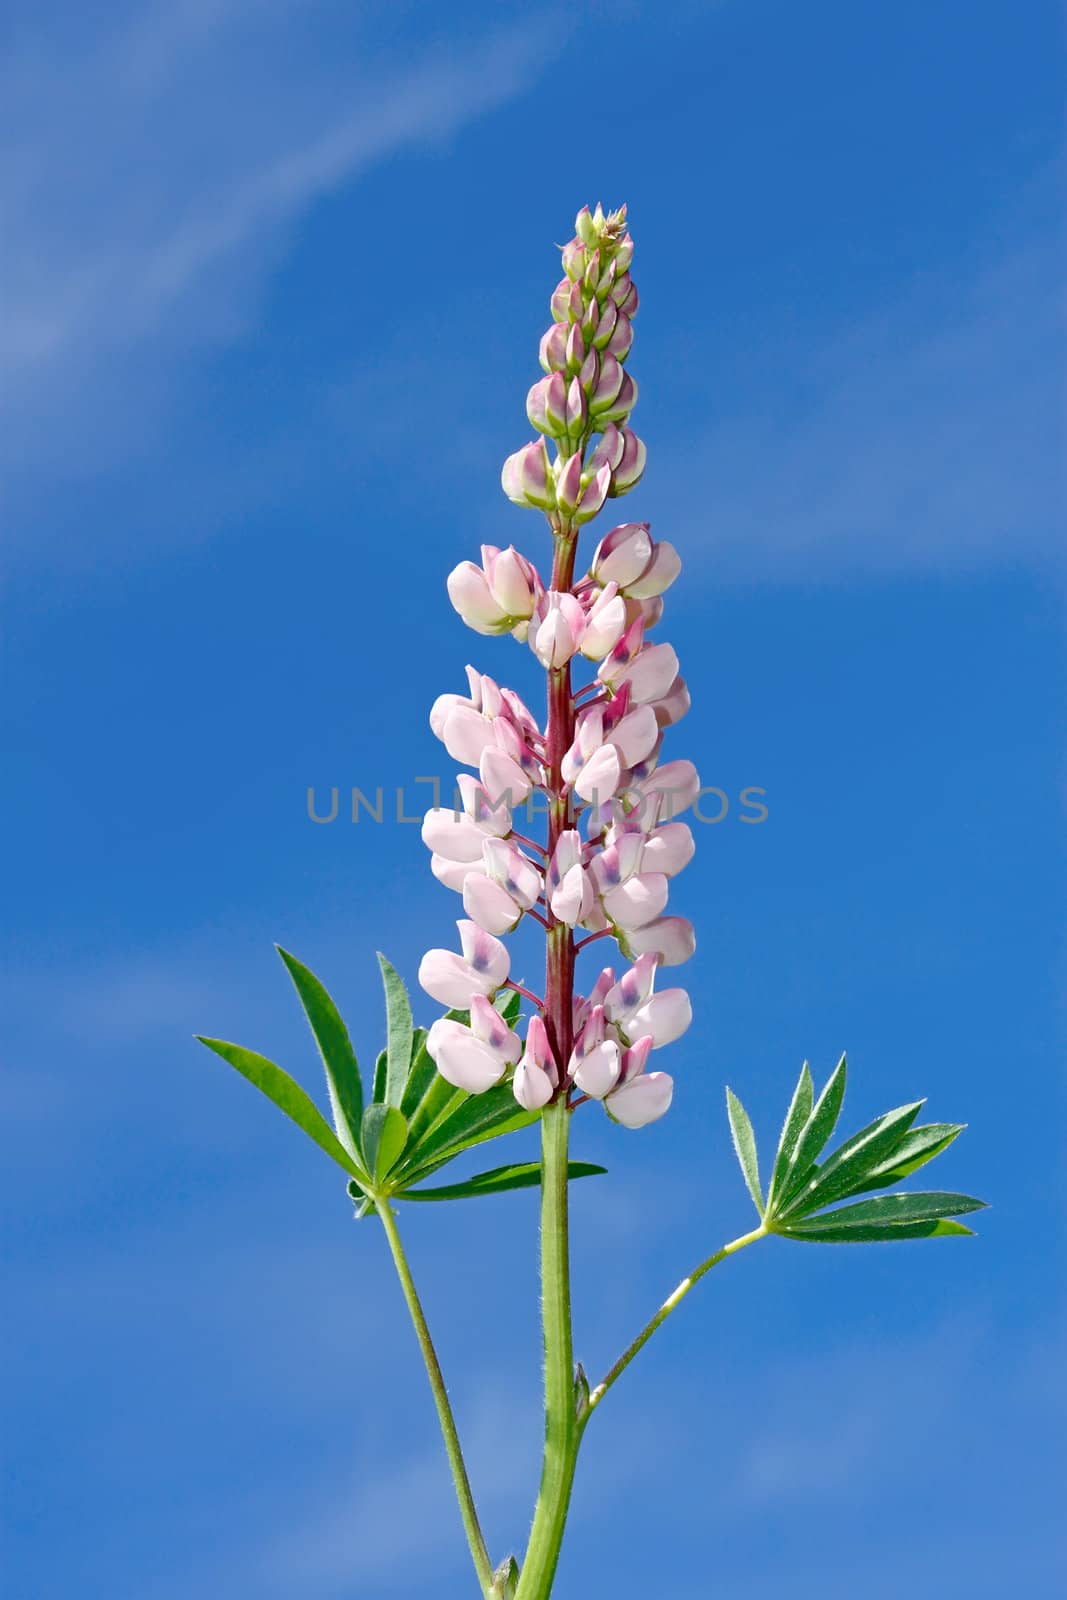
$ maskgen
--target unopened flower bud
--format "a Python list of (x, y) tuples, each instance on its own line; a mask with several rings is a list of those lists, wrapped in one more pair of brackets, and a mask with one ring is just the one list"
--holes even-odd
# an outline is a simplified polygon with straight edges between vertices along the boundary
[(627, 271), (621, 271), (612, 287), (611, 297), (620, 309), (629, 295), (632, 287), (632, 281)]
[[(614, 301), (609, 299), (600, 311), (595, 326), (595, 330), (592, 337), (595, 347), (602, 350), (607, 346), (614, 332), (617, 322), (619, 313)], [(598, 304), (594, 300), (593, 305)]]
[(611, 423), (604, 426), (603, 435), (595, 449), (588, 465), (591, 470), (597, 469), (606, 464), (614, 471), (621, 461), (625, 450), (625, 440), (622, 433), (615, 424)]
[(555, 498), (551, 468), (543, 440), (537, 440), (521, 448), (508, 457), (502, 469), (501, 480), (505, 493), (515, 504), (546, 510), (555, 509)]
[(583, 432), (588, 418), (588, 403), (584, 391), (577, 376), (572, 379), (566, 393), (565, 418), (565, 430), (568, 436), (577, 436)]
[(565, 414), (566, 410), (566, 381), (562, 373), (555, 372), (535, 383), (530, 389), (527, 398), (527, 415), (532, 425), (542, 433), (555, 437), (561, 436), (566, 430)]
[(583, 466), (580, 453), (575, 453), (556, 463), (555, 500), (560, 510), (567, 517), (573, 516), (581, 496)]
[(588, 207), (584, 205), (577, 215), (575, 221), (575, 230), (579, 240), (590, 248), (595, 247), (598, 242), (599, 235)]
[(590, 520), (597, 515), (612, 489), (612, 473), (609, 467), (603, 465), (586, 484), (582, 491), (580, 504), (573, 516), (574, 521), (580, 525)]
[(634, 250), (634, 241), (628, 231), (620, 240), (616, 253), (616, 262), (620, 273), (627, 272), (632, 261)]
[(610, 413), (607, 417), (601, 419), (606, 422), (615, 420), (610, 411), (619, 396), (625, 374), (619, 362), (613, 354), (606, 351), (600, 362), (600, 375), (595, 389), (589, 396), (589, 407), (591, 414), (599, 417), (601, 413)]
[(588, 251), (580, 238), (575, 237), (562, 249), (562, 263), (564, 271), (568, 279), (575, 282), (580, 281), (584, 273), (588, 258)]
[(567, 325), (555, 321), (542, 337), (539, 349), (540, 364), (545, 372), (563, 371), (566, 365)]
[(601, 359), (599, 353), (595, 350), (590, 350), (582, 364), (578, 374), (578, 378), (587, 397), (595, 391), (599, 381), (601, 368)]
[(576, 324), (570, 326), (566, 339), (565, 369), (569, 377), (579, 373), (586, 358), (587, 350), (580, 327)]
[(617, 497), (629, 492), (640, 480), (644, 472), (647, 456), (646, 447), (641, 439), (628, 429), (624, 428), (619, 431), (623, 442), (623, 448), (620, 459), (613, 472), (613, 481), (612, 494)]
[[(637, 401), (637, 385), (628, 372), (620, 370), (622, 374), (619, 389), (614, 399), (602, 407), (598, 420), (600, 424), (625, 422)], [(604, 365), (615, 358), (605, 355)]]
[(633, 340), (632, 324), (629, 317), (620, 313), (617, 318), (615, 327), (606, 347), (607, 351), (623, 361), (629, 353)]

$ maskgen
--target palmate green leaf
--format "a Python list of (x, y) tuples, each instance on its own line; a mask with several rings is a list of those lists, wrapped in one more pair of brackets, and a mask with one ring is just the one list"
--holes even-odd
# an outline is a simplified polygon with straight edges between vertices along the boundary
[[(394, 1199), (409, 1201), (442, 1201), (473, 1197), (540, 1185), (542, 1168), (539, 1161), (499, 1167), (449, 1186), (418, 1189), (414, 1188), (396, 1191)], [(574, 1161), (568, 1164), (568, 1179), (605, 1174), (607, 1169), (594, 1164)]]
[(522, 997), (516, 990), (507, 990), (499, 993), (494, 1003), (509, 1027), (513, 1030), (518, 1019), (522, 1003)]
[(764, 1207), (758, 1165), (758, 1158), (755, 1138), (750, 1119), (738, 1097), (727, 1087), (726, 1091), (728, 1115), (734, 1148), (747, 1186), (757, 1210), (762, 1218)]
[(426, 1049), (427, 1029), (417, 1028), (413, 1032), (411, 1062), (400, 1105), (400, 1109), (409, 1120), (417, 1109), (436, 1074), (436, 1065)]
[(434, 1068), (434, 1074), (418, 1104), (409, 1117), (409, 1143), (413, 1152), (429, 1132), (468, 1098), (466, 1092), (453, 1086), (438, 1074)]
[(845, 1142), (820, 1166), (815, 1168), (811, 1177), (783, 1209), (774, 1214), (784, 1220), (799, 1218), (853, 1192), (855, 1185), (864, 1182), (872, 1171), (894, 1153), (914, 1121), (923, 1103), (919, 1101), (893, 1110), (876, 1119)]
[(398, 1108), (380, 1104), (372, 1104), (366, 1108), (363, 1118), (361, 1138), (368, 1169), (374, 1179), (380, 1182), (390, 1173), (402, 1154), (408, 1137), (407, 1122)]
[(363, 1093), (359, 1067), (346, 1027), (334, 1002), (322, 983), (307, 967), (280, 946), (275, 946), (291, 977), (311, 1027), (324, 1068), (335, 1129), (342, 1144), (358, 1162), (360, 1158), (360, 1130), (363, 1111)]
[(940, 1123), (912, 1127), (889, 1157), (866, 1174), (864, 1180), (851, 1188), (850, 1194), (859, 1194), (885, 1187), (902, 1180), (918, 1170), (944, 1151), (964, 1129), (965, 1125)]
[(228, 1042), (197, 1035), (198, 1040), (232, 1066), (253, 1084), (308, 1135), (340, 1168), (365, 1185), (368, 1175), (344, 1147), (309, 1096), (292, 1078), (274, 1063), (259, 1054)]
[(812, 1112), (814, 1089), (809, 1066), (806, 1061), (802, 1067), (798, 1082), (783, 1125), (767, 1197), (767, 1210), (770, 1214), (775, 1208), (776, 1198), (780, 1192), (802, 1130)]
[(986, 1203), (966, 1194), (941, 1191), (908, 1192), (885, 1195), (836, 1208), (829, 1211), (804, 1217), (803, 1228), (812, 1233), (822, 1229), (881, 1223), (924, 1222), (943, 1218), (957, 1217), (985, 1208)]
[(795, 1226), (775, 1228), (775, 1232), (782, 1237), (805, 1242), (830, 1243), (847, 1243), (894, 1242), (914, 1239), (957, 1236), (973, 1236), (971, 1229), (950, 1219), (939, 1219), (924, 1222), (872, 1224), (835, 1228), (813, 1229), (802, 1223)]
[(411, 1007), (405, 986), (397, 973), (385, 956), (379, 952), (378, 959), (381, 970), (386, 1001), (387, 1023), (387, 1064), (383, 1099), (391, 1106), (400, 1108), (412, 1058), (413, 1023)]
[(846, 1057), (842, 1055), (834, 1071), (823, 1089), (800, 1133), (778, 1193), (777, 1207), (781, 1210), (808, 1180), (811, 1170), (834, 1131), (844, 1099), (847, 1072)]
[(538, 1113), (524, 1111), (516, 1103), (510, 1084), (501, 1084), (475, 1097), (460, 1092), (461, 1097), (414, 1145), (410, 1139), (408, 1154), (400, 1170), (406, 1181), (414, 1181), (417, 1177), (428, 1175), (427, 1170), (484, 1141), (529, 1127), (537, 1121)]

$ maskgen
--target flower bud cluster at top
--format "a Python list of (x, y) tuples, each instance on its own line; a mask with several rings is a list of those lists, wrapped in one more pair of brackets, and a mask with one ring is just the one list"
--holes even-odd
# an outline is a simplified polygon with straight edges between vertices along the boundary
[[(517, 694), (468, 666), (468, 693), (439, 695), (430, 722), (452, 758), (477, 770), (457, 777), (463, 810), (433, 808), (422, 825), (435, 877), (462, 896), (466, 918), (458, 923), (462, 953), (431, 949), (420, 963), (420, 984), (434, 999), (468, 1018), (445, 1017), (432, 1026), (427, 1046), (444, 1078), (476, 1094), (509, 1077), (519, 1104), (534, 1111), (557, 1097), (600, 1099), (615, 1121), (634, 1128), (660, 1118), (672, 1102), (672, 1078), (647, 1068), (649, 1053), (679, 1038), (691, 1021), (690, 999), (682, 988), (655, 989), (658, 969), (686, 961), (695, 948), (692, 925), (666, 910), (670, 881), (693, 857), (693, 833), (677, 816), (696, 800), (700, 778), (689, 760), (659, 761), (664, 730), (684, 716), (690, 700), (673, 647), (649, 638), (681, 564), (672, 544), (652, 540), (648, 523), (621, 523), (601, 537), (584, 576), (573, 579), (577, 529), (635, 486), (644, 471), (646, 448), (627, 425), (638, 391), (626, 367), (638, 297), (629, 269), (634, 251), (624, 208), (579, 212), (575, 237), (562, 249), (564, 276), (551, 298), (552, 324), (540, 342), (543, 377), (529, 391), (526, 414), (541, 437), (507, 457), (501, 483), (512, 502), (545, 511), (555, 539), (554, 577), (547, 587), (532, 562), (513, 548), (481, 547), (481, 563), (463, 562), (448, 576), (448, 593), (461, 618), (481, 635), (509, 633), (530, 648), (548, 675), (549, 718), (544, 730)], [(543, 924), (548, 942), (547, 985), (522, 1039), (505, 1024), (493, 1000), (510, 982), (510, 956), (502, 940), (526, 916)], [(586, 997), (573, 993), (575, 954), (585, 943), (612, 937), (630, 966), (619, 976), (605, 966)], [(550, 822), (545, 846), (515, 832), (512, 813), (537, 790), (546, 797)], [(596, 670), (581, 688), (571, 685), (572, 667), (583, 660)]]

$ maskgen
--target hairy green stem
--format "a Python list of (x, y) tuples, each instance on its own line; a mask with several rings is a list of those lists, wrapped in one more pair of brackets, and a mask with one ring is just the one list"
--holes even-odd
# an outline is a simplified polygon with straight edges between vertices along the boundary
[(546, 1107), (542, 1117), (541, 1263), (545, 1375), (545, 1443), (540, 1492), (515, 1600), (548, 1600), (557, 1566), (571, 1494), (580, 1434), (576, 1414), (571, 1322), (568, 1228), (568, 1154), (569, 1112), (562, 1098)]
[(493, 1574), (490, 1559), (480, 1525), (453, 1413), (439, 1362), (395, 1222), (387, 1201), (383, 1199), (377, 1202), (377, 1208), (389, 1245), (429, 1378), (470, 1551), (483, 1595), (489, 1600), (493, 1592)]
[(582, 1431), (593, 1411), (638, 1353), (667, 1318), (705, 1274), (722, 1261), (748, 1245), (766, 1236), (766, 1227), (762, 1226), (730, 1242), (708, 1258), (680, 1283), (642, 1330), (613, 1365), (605, 1377), (592, 1392), (581, 1426)]

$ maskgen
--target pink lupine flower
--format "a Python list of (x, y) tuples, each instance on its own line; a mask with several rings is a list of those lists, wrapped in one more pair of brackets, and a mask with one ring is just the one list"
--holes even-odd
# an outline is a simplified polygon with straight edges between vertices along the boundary
[(465, 815), (486, 835), (504, 838), (511, 830), (511, 811), (506, 799), (492, 795), (480, 781), (467, 773), (460, 773), (456, 780)]
[(683, 965), (693, 955), (696, 945), (694, 930), (691, 921), (681, 916), (665, 915), (638, 929), (629, 930), (619, 939), (625, 955), (632, 959), (648, 952), (656, 955), (663, 966)]
[(499, 744), (485, 746), (479, 764), (479, 775), (483, 786), (494, 806), (502, 802), (511, 807), (517, 806), (527, 799), (535, 783), (526, 765)]
[(638, 615), (631, 620), (616, 644), (602, 662), (597, 674), (598, 681), (613, 690), (623, 681), (629, 668), (637, 657), (643, 647), (645, 626), (643, 616)]
[(490, 635), (511, 631), (521, 636), (543, 586), (532, 565), (512, 547), (502, 551), (494, 546), (482, 545), (482, 567), (469, 561), (458, 564), (449, 575), (447, 582), (448, 593), (456, 610), (469, 627), (480, 633)]
[(645, 838), (642, 859), (643, 866), (649, 870), (661, 873), (668, 877), (674, 876), (688, 864), (695, 852), (695, 844), (691, 828), (683, 822), (667, 822), (653, 829)]
[(594, 598), (585, 615), (580, 640), (580, 651), (587, 659), (600, 662), (613, 648), (626, 629), (626, 606), (622, 598), (616, 593), (615, 586), (609, 584)]
[[(657, 600), (676, 578), (681, 568), (680, 558), (672, 545), (665, 541), (657, 542), (651, 540), (648, 523), (627, 523), (610, 530), (597, 547), (590, 565), (590, 573), (598, 583), (605, 584), (614, 581), (624, 595), (635, 600)], [(657, 621), (661, 606), (655, 613)]]
[(439, 695), (431, 709), (429, 721), (432, 730), (453, 758), (470, 765), (478, 766), (486, 747), (501, 743), (500, 722), (509, 723), (524, 737), (539, 737), (536, 723), (517, 695), (509, 689), (501, 690), (494, 680), (468, 666), (466, 670), (471, 692), (468, 697), (450, 693)]
[(614, 582), (619, 590), (624, 590), (644, 573), (651, 562), (654, 548), (647, 523), (633, 522), (619, 525), (613, 528), (602, 538), (597, 546), (590, 564), (590, 574), (600, 583), (605, 585)]
[(641, 1040), (624, 1055), (620, 1083), (603, 1102), (611, 1119), (632, 1130), (645, 1126), (663, 1116), (669, 1108), (673, 1097), (673, 1080), (670, 1075), (659, 1071), (647, 1073), (643, 1070), (643, 1060), (641, 1048), (647, 1041)]
[(604, 1001), (605, 1016), (619, 1031), (622, 1037), (632, 1043), (647, 1036), (651, 1042), (648, 1048), (657, 1048), (678, 1038), (686, 1031), (692, 1019), (691, 1005), (686, 991), (680, 988), (653, 993), (657, 963), (656, 955), (645, 953), (622, 977), (607, 994)]
[(684, 679), (678, 675), (666, 695), (652, 702), (660, 726), (664, 728), (675, 724), (687, 713), (691, 705), (690, 695)]
[(468, 1009), (476, 994), (491, 998), (506, 981), (510, 968), (510, 960), (506, 947), (496, 938), (470, 921), (457, 921), (463, 955), (441, 949), (429, 950), (421, 961), (418, 975), (420, 984), (430, 996), (451, 1009)]
[[(622, 764), (618, 749), (611, 743), (598, 743), (583, 762), (574, 780), (573, 787), (580, 798), (597, 807), (611, 798), (618, 790), (622, 782)], [(594, 725), (591, 721), (585, 727), (590, 730)]]
[(526, 1111), (540, 1110), (551, 1098), (558, 1084), (558, 1072), (544, 1024), (540, 1016), (535, 1015), (529, 1022), (525, 1049), (516, 1067), (513, 1080), (513, 1090), (516, 1100)]
[(501, 839), (486, 838), (483, 845), (481, 868), (469, 871), (463, 880), (462, 889), (465, 909), (472, 920), (489, 933), (496, 935), (511, 931), (517, 925), (524, 913), (535, 905), (543, 887), (541, 874), (530, 860), (514, 843)]
[(545, 510), (553, 510), (555, 503), (554, 484), (544, 440), (540, 439), (524, 446), (507, 458), (502, 469), (501, 480), (505, 492), (510, 500), (519, 505)]
[(648, 566), (638, 579), (628, 584), (627, 593), (635, 599), (647, 599), (658, 598), (675, 581), (681, 570), (681, 559), (674, 546), (667, 541), (659, 541), (654, 545), (652, 558)]
[(651, 922), (663, 912), (668, 900), (668, 879), (662, 874), (643, 872), (634, 874), (613, 887), (601, 891), (601, 901), (605, 913), (614, 928), (629, 932), (640, 928)]
[(699, 775), (693, 763), (685, 758), (665, 763), (636, 785), (644, 802), (653, 801), (657, 803), (657, 820), (670, 821), (694, 804), (699, 795), (700, 785)]
[(678, 655), (672, 645), (641, 645), (640, 649), (618, 676), (616, 666), (607, 667), (613, 677), (601, 677), (608, 662), (600, 667), (601, 682), (611, 683), (618, 688), (624, 683), (630, 684), (630, 700), (638, 707), (665, 697), (678, 674)]
[(505, 888), (488, 875), (477, 871), (469, 871), (464, 879), (462, 889), (464, 909), (471, 920), (489, 934), (500, 935), (513, 931), (522, 917), (523, 909)]
[(576, 653), (585, 625), (585, 615), (580, 601), (572, 594), (549, 590), (541, 597), (530, 621), (528, 639), (531, 648), (546, 669), (555, 669), (564, 665)]
[[(619, 751), (624, 765), (631, 768), (636, 767), (654, 753), (661, 736), (659, 724), (652, 705), (638, 705), (608, 724), (608, 736)], [(623, 700), (621, 694), (616, 701)]]
[(507, 1069), (519, 1059), (522, 1047), (518, 1036), (509, 1029), (498, 1011), (482, 995), (476, 995), (470, 1004), (470, 1027), (446, 1017), (435, 1021), (427, 1035), (426, 1047), (442, 1077), (455, 1086), (473, 1094), (483, 1093), (500, 1081)]
[(570, 829), (561, 832), (550, 860), (546, 876), (546, 888), (549, 906), (556, 919), (573, 926), (583, 922), (592, 909), (596, 898), (594, 886), (585, 869), (581, 839), (577, 831)]
[(423, 841), (434, 854), (450, 862), (465, 863), (481, 862), (485, 832), (476, 822), (464, 813), (457, 813), (449, 808), (439, 807), (427, 811), (422, 824), (421, 833)]
[(577, 1036), (568, 1067), (568, 1074), (580, 1090), (592, 1098), (603, 1099), (614, 1088), (620, 1077), (622, 1052), (616, 1039), (606, 1036), (604, 1007), (599, 1004), (592, 1008), (586, 1021)]

